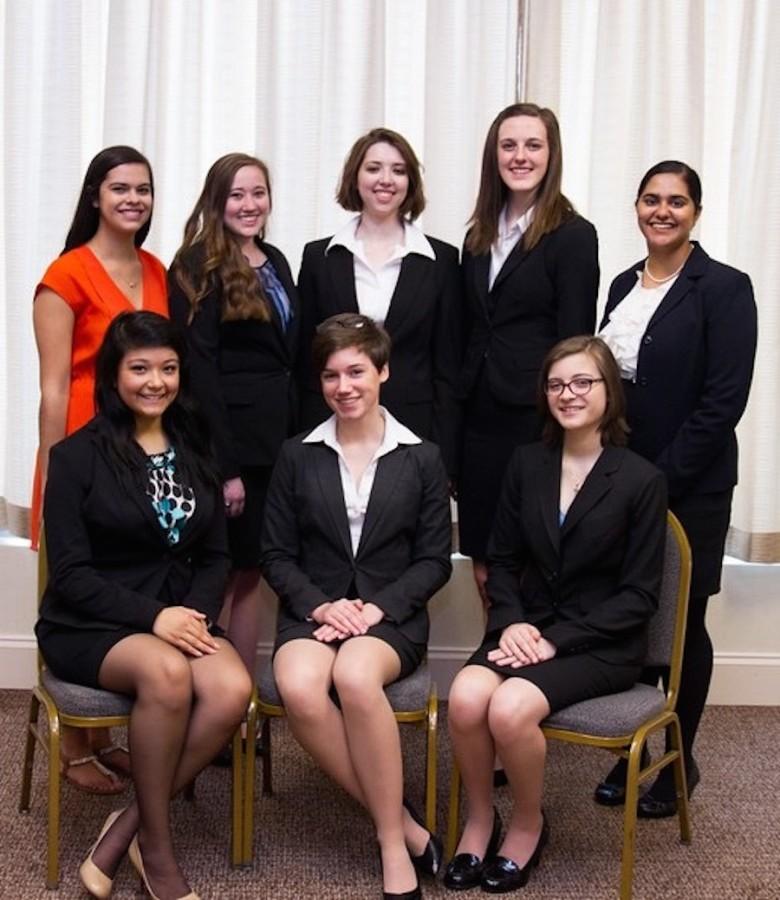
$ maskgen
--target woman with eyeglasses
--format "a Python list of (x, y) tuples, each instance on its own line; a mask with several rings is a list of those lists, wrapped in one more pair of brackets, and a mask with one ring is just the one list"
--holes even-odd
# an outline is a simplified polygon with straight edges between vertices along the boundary
[[(539, 724), (552, 712), (578, 701), (627, 689), (638, 679), (646, 648), (648, 622), (658, 605), (665, 535), (666, 491), (662, 473), (627, 448), (623, 396), (616, 364), (603, 340), (579, 335), (558, 343), (543, 360), (538, 401), (544, 420), (543, 442), (517, 448), (508, 466), (488, 550), (488, 619), (484, 641), (454, 680), (449, 697), (449, 727), (468, 802), (467, 819), (457, 850), (445, 873), (444, 884), (455, 891), (479, 885), (487, 892), (504, 893), (526, 885), (548, 839), (549, 827), (541, 808), (546, 744)], [(512, 811), (505, 833), (492, 799), (493, 763), (496, 752), (503, 762), (512, 797)]]
[[(736, 427), (746, 407), (752, 376), (757, 337), (757, 317), (751, 282), (746, 274), (714, 260), (690, 236), (702, 210), (702, 188), (698, 174), (684, 162), (669, 160), (653, 165), (641, 180), (635, 203), (638, 225), (647, 245), (647, 256), (617, 277), (611, 285), (600, 333), (617, 358), (626, 396), (630, 447), (659, 467), (666, 475), (671, 509), (681, 521), (691, 545), (693, 569), (680, 689), (676, 708), (680, 721), (689, 795), (699, 782), (699, 771), (691, 751), (709, 688), (713, 665), (713, 647), (705, 625), (708, 598), (719, 591), (723, 554), (738, 471)], [(639, 817), (660, 818), (675, 815), (677, 806), (672, 767), (666, 767), (638, 803)], [(596, 788), (595, 799), (603, 805), (620, 805), (625, 799), (625, 766), (620, 762)], [(660, 672), (648, 671), (642, 679), (657, 683)]]

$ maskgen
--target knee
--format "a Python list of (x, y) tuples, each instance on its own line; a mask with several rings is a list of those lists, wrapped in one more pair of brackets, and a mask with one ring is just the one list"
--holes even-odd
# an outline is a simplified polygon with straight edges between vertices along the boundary
[(188, 707), (192, 700), (192, 675), (189, 661), (183, 654), (172, 648), (165, 648), (163, 652), (156, 654), (150, 654), (138, 685), (138, 693), (139, 699), (156, 703), (171, 712), (176, 712)]
[(213, 709), (217, 710), (220, 717), (227, 724), (237, 724), (245, 715), (252, 691), (252, 681), (243, 664), (231, 666), (225, 670), (213, 673), (205, 693), (197, 699), (210, 703)]
[(539, 719), (530, 709), (514, 701), (508, 701), (497, 692), (490, 704), (488, 711), (488, 723), (490, 731), (497, 744), (510, 744), (515, 743), (538, 731)]
[(379, 677), (360, 670), (353, 664), (339, 664), (338, 659), (333, 672), (333, 681), (342, 707), (362, 710), (367, 713), (376, 709), (378, 704), (387, 704), (384, 692), (384, 686)]
[(478, 691), (473, 690), (467, 679), (458, 677), (453, 684), (448, 699), (448, 722), (451, 728), (456, 731), (467, 731), (480, 725), (486, 721), (489, 704), (489, 697)]
[(325, 715), (329, 701), (329, 684), (325, 683), (319, 674), (302, 671), (276, 675), (277, 688), (281, 697), (287, 716), (292, 719), (315, 722)]

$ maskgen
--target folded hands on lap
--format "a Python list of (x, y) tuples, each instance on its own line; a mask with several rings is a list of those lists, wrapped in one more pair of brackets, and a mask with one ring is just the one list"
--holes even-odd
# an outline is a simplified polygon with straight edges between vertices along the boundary
[(314, 610), (311, 617), (319, 627), (313, 632), (313, 636), (318, 640), (326, 643), (347, 638), (366, 634), (369, 627), (378, 624), (384, 617), (383, 611), (375, 604), (358, 599), (352, 600), (342, 598), (321, 605)]
[(487, 659), (499, 666), (505, 666), (515, 669), (552, 659), (556, 654), (556, 647), (551, 642), (544, 638), (536, 627), (532, 624), (523, 622), (510, 624), (502, 632), (497, 648), (488, 652)]

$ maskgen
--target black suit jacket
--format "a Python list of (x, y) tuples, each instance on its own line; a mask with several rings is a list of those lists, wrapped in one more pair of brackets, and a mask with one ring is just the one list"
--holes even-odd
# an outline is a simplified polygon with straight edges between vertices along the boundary
[[(456, 386), (462, 353), (461, 323), (462, 318), (457, 248), (426, 235), (436, 255), (436, 261), (412, 252), (403, 258), (398, 280), (384, 325), (393, 342), (390, 364), (390, 378), (381, 388), (381, 403), (400, 421), (418, 435), (439, 443), (448, 473), (456, 472), (460, 424), (460, 405), (456, 397)], [(319, 382), (311, 366), (311, 344), (317, 325), (334, 314), (359, 311), (355, 286), (353, 256), (344, 246), (335, 246), (326, 254), (330, 237), (307, 244), (304, 249), (299, 279), (301, 306), (301, 335), (298, 371), (302, 395), (302, 427), (311, 428), (328, 417), (329, 411), (322, 400)]]
[(597, 234), (590, 222), (576, 215), (554, 231), (546, 235), (530, 250), (526, 250), (521, 241), (514, 247), (488, 292), (490, 253), (474, 256), (464, 248), (462, 262), (464, 294), (466, 349), (460, 382), (460, 393), (467, 398), (483, 376), (494, 399), (501, 404), (515, 406), (535, 406), (539, 371), (546, 352), (559, 340), (576, 334), (593, 333), (596, 319), (596, 301), (599, 279)]
[(646, 650), (646, 625), (657, 607), (662, 571), (666, 523), (666, 493), (663, 473), (628, 449), (606, 446), (570, 507), (563, 524), (559, 525), (561, 451), (537, 443), (517, 448), (507, 470), (488, 551), (487, 591), (490, 601), (487, 632), (499, 631), (513, 622), (532, 622), (557, 648), (559, 655), (588, 652), (608, 662), (619, 664), (642, 664)]
[(387, 619), (414, 643), (426, 643), (428, 635), (427, 601), (447, 581), (450, 574), (451, 525), (446, 475), (438, 448), (429, 442), (399, 447), (379, 459), (357, 554), (353, 554), (336, 452), (324, 444), (305, 444), (301, 435), (284, 443), (267, 494), (262, 544), (264, 576), (280, 598), (278, 631), (302, 623), (320, 604), (347, 596), (351, 587), (362, 600), (373, 602), (383, 610)]
[[(712, 260), (696, 242), (687, 263), (652, 317), (640, 345), (636, 383), (625, 382), (631, 448), (654, 463), (667, 475), (670, 497), (725, 491), (737, 484), (738, 464), (735, 428), (744, 411), (751, 383), (757, 337), (757, 315), (750, 278), (744, 273)], [(611, 284), (602, 329), (613, 311), (635, 285), (643, 260), (618, 276)]]
[(40, 619), (68, 626), (85, 628), (130, 626), (150, 633), (157, 614), (168, 605), (182, 605), (201, 610), (212, 622), (218, 618), (229, 567), (223, 506), (216, 489), (191, 478), (196, 500), (195, 513), (182, 529), (180, 543), (170, 547), (143, 484), (119, 479), (106, 450), (106, 425), (100, 416), (52, 448), (44, 504), (44, 520), (50, 577), (41, 604)]
[[(172, 271), (169, 275), (169, 305), (171, 318), (186, 330), (190, 352), (189, 368), (193, 393), (209, 422), (222, 477), (226, 480), (239, 475), (241, 466), (272, 466), (283, 441), (297, 429), (297, 396), (293, 371), (300, 325), (297, 294), (287, 260), (277, 248), (262, 241), (257, 243), (273, 265), (288, 296), (293, 316), (286, 331), (282, 327), (277, 311), (270, 301), (271, 321), (265, 322), (255, 319), (222, 322), (222, 287), (217, 280), (188, 326), (190, 306)], [(195, 271), (202, 261), (202, 251), (197, 247), (182, 264)]]

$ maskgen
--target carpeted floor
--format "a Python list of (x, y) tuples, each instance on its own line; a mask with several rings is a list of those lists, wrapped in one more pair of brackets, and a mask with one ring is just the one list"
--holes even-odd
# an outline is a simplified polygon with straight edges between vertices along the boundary
[[(211, 768), (199, 779), (194, 804), (179, 800), (173, 806), (179, 857), (194, 889), (204, 898), (269, 898), (276, 900), (370, 900), (381, 897), (380, 872), (370, 824), (362, 811), (322, 778), (287, 733), (284, 722), (274, 722), (274, 797), (256, 799), (255, 864), (246, 870), (231, 870), (228, 859), (229, 830), (229, 772)], [(780, 768), (777, 749), (780, 744), (780, 708), (714, 707), (706, 711), (697, 752), (703, 779), (692, 800), (693, 843), (688, 847), (679, 844), (676, 820), (639, 822), (634, 887), (635, 900), (775, 900), (780, 897)], [(518, 895), (531, 900), (613, 900), (617, 895), (622, 818), (619, 811), (600, 808), (591, 801), (591, 789), (612, 763), (604, 752), (552, 744), (549, 751), (545, 803), (552, 830), (551, 842), (528, 886)], [(18, 812), (23, 727), (28, 701), (27, 692), (0, 690), (0, 899), (85, 897), (76, 870), (107, 813), (118, 804), (116, 799), (87, 797), (66, 785), (63, 789), (63, 823), (60, 888), (57, 894), (45, 891), (45, 787), (41, 753), (35, 770), (32, 811), (26, 816)], [(409, 797), (421, 797), (424, 746), (422, 732), (403, 728)], [(450, 755), (444, 716), (440, 733), (439, 822), (444, 831)], [(138, 896), (138, 884), (126, 864), (115, 882), (114, 898)], [(425, 898), (454, 898), (440, 884), (424, 883)], [(499, 809), (508, 813), (509, 799), (506, 787), (497, 793)]]

